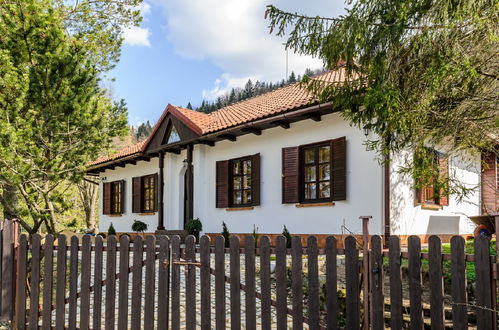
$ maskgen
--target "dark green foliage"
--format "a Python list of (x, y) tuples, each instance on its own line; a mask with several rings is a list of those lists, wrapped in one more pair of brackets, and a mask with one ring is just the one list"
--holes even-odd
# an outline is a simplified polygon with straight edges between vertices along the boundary
[(224, 238), (225, 240), (225, 247), (229, 247), (230, 245), (230, 234), (226, 224), (224, 223), (226, 222), (222, 222), (222, 230), (221, 234)]
[(148, 119), (146, 122), (147, 123), (141, 123), (138, 127), (133, 129), (134, 130), (135, 138), (138, 140), (136, 141), (141, 141), (145, 140), (149, 136), (152, 131), (153, 128), (150, 123)]
[(112, 222), (111, 222), (108, 229), (107, 234), (107, 236), (114, 235), (116, 235), (116, 231), (114, 227)]
[(282, 234), (286, 239), (286, 246), (287, 248), (291, 248), (291, 243), (292, 237), (286, 226), (284, 224)]
[(148, 229), (148, 225), (146, 223), (139, 220), (134, 220), (133, 224), (132, 224), (131, 228), (133, 231), (142, 233), (146, 231)]
[(260, 234), (259, 236), (258, 230), (258, 226), (257, 228), (254, 224), (253, 229), (252, 235), (254, 239), (255, 247), (256, 249), (258, 246), (258, 241)]
[(188, 234), (193, 235), (195, 236), (197, 240), (199, 239), (199, 235), (202, 230), (202, 223), (199, 218), (196, 218), (189, 221), (185, 224), (185, 230), (187, 230)]

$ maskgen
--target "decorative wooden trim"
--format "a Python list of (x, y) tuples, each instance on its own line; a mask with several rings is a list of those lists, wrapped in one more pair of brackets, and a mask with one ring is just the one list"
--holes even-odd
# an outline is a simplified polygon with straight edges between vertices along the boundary
[(428, 204), (422, 203), (424, 204), (419, 204), (421, 205), (421, 209), (426, 210), (439, 210), (443, 209), (443, 206), (436, 204)]
[(254, 208), (253, 206), (249, 206), (247, 207), (234, 207), (224, 209), (227, 211), (240, 211), (253, 210)]
[(143, 213), (138, 213), (139, 216), (145, 216), (156, 215), (156, 212), (147, 212)]
[(107, 216), (112, 217), (121, 217), (124, 215), (122, 214), (110, 214)]
[(321, 203), (302, 203), (296, 204), (294, 205), (298, 208), (309, 207), (314, 207), (329, 206), (333, 206), (336, 204), (333, 202), (323, 202)]

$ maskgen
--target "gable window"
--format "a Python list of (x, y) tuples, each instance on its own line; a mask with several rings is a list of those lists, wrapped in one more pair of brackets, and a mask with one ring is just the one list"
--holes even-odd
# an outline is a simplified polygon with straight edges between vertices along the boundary
[[(448, 192), (448, 182), (449, 166), (448, 157), (441, 153), (434, 150), (430, 151), (433, 156), (433, 163), (438, 169), (436, 175), (429, 178), (427, 184), (421, 184), (420, 187), (416, 188), (416, 204), (445, 206), (449, 205)], [(416, 163), (419, 159), (415, 159)]]
[(317, 203), (335, 201), (346, 200), (346, 137), (301, 146), (287, 147), (282, 149), (282, 203)]
[(124, 180), (117, 181), (109, 182), (103, 184), (103, 214), (112, 215), (118, 215), (124, 213)]
[(255, 155), (242, 157), (241, 158), (219, 161), (216, 164), (216, 208), (256, 206), (260, 205), (260, 153)]
[(167, 144), (175, 143), (176, 142), (180, 141), (180, 137), (177, 130), (173, 124), (171, 124), (170, 129), (169, 135), (167, 139)]
[(135, 177), (131, 180), (133, 181), (132, 188), (132, 213), (143, 213), (156, 212), (158, 209), (158, 174), (153, 174), (140, 177)]

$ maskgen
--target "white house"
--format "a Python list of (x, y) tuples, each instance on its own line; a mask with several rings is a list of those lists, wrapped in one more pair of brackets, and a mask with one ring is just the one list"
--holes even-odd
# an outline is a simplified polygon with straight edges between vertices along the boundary
[[(220, 234), (222, 222), (226, 223), (231, 233), (247, 235), (257, 226), (259, 234), (268, 234), (272, 237), (282, 232), (284, 224), (294, 236), (314, 234), (321, 239), (329, 235), (361, 234), (361, 222), (358, 216), (372, 216), (369, 225), (370, 234), (408, 236), (438, 234), (445, 238), (455, 234), (467, 235), (473, 232), (474, 226), (468, 217), (481, 214), (484, 198), (480, 189), (466, 200), (459, 202), (452, 197), (435, 198), (424, 192), (416, 192), (412, 181), (397, 171), (404, 157), (410, 157), (410, 153), (392, 156), (388, 166), (379, 165), (374, 151), (366, 151), (364, 132), (348, 124), (331, 105), (318, 103), (297, 83), (235, 104), (208, 114), (168, 105), (147, 140), (126, 148), (109, 157), (100, 158), (91, 164), (88, 173), (100, 177), (100, 231), (106, 232), (111, 222), (117, 231), (129, 233), (134, 219), (148, 223), (150, 231), (171, 232), (182, 230), (187, 219), (199, 218), (203, 224), (203, 233)], [(473, 158), (440, 158), (443, 170), (462, 179), (471, 186), (479, 186), (483, 182), (480, 154)], [(497, 179), (493, 179), (494, 188), (486, 191), (490, 209), (496, 212), (498, 204)], [(344, 73), (341, 69), (315, 78), (330, 81), (341, 81)], [(497, 178), (497, 167), (494, 160), (493, 172), (487, 176)]]

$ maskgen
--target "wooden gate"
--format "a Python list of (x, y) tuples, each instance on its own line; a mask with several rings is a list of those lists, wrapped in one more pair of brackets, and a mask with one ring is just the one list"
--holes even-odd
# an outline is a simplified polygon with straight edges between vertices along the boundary
[[(206, 236), (201, 237), (197, 245), (193, 236), (188, 236), (183, 245), (178, 237), (155, 236), (135, 237), (131, 243), (128, 236), (110, 237), (105, 241), (100, 237), (31, 236), (22, 235), (15, 250), (15, 289), (11, 298), (16, 302), (12, 319), (5, 304), (8, 287), (3, 284), (11, 278), (6, 273), (8, 261), (2, 263), (2, 316), (15, 322), (16, 329), (47, 329), (115, 329), (226, 329), (274, 329), (304, 329), (361, 329), (364, 314), (362, 299), (362, 274), (369, 273), (370, 295), (369, 325), (374, 329), (382, 329), (387, 326), (393, 329), (453, 328), (464, 329), (475, 325), (479, 329), (493, 329), (496, 325), (493, 267), (496, 258), (490, 256), (489, 241), (480, 237), (474, 241), (474, 254), (466, 254), (464, 239), (457, 236), (452, 239), (449, 253), (443, 253), (440, 238), (432, 236), (427, 248), (422, 249), (420, 239), (414, 235), (409, 240), (407, 249), (401, 247), (398, 237), (390, 237), (388, 249), (383, 250), (381, 237), (371, 237), (368, 273), (362, 270), (362, 258), (355, 237), (348, 237), (340, 249), (334, 236), (327, 238), (325, 248), (318, 248), (317, 237), (311, 236), (304, 242), (298, 237), (293, 237), (289, 249), (285, 237), (278, 237), (273, 243), (267, 236), (259, 237), (257, 245), (253, 236), (247, 236), (242, 243), (237, 236), (231, 237), (228, 246), (221, 236), (212, 241)], [(10, 255), (4, 248), (2, 261)], [(473, 269), (474, 280), (466, 279)]]

